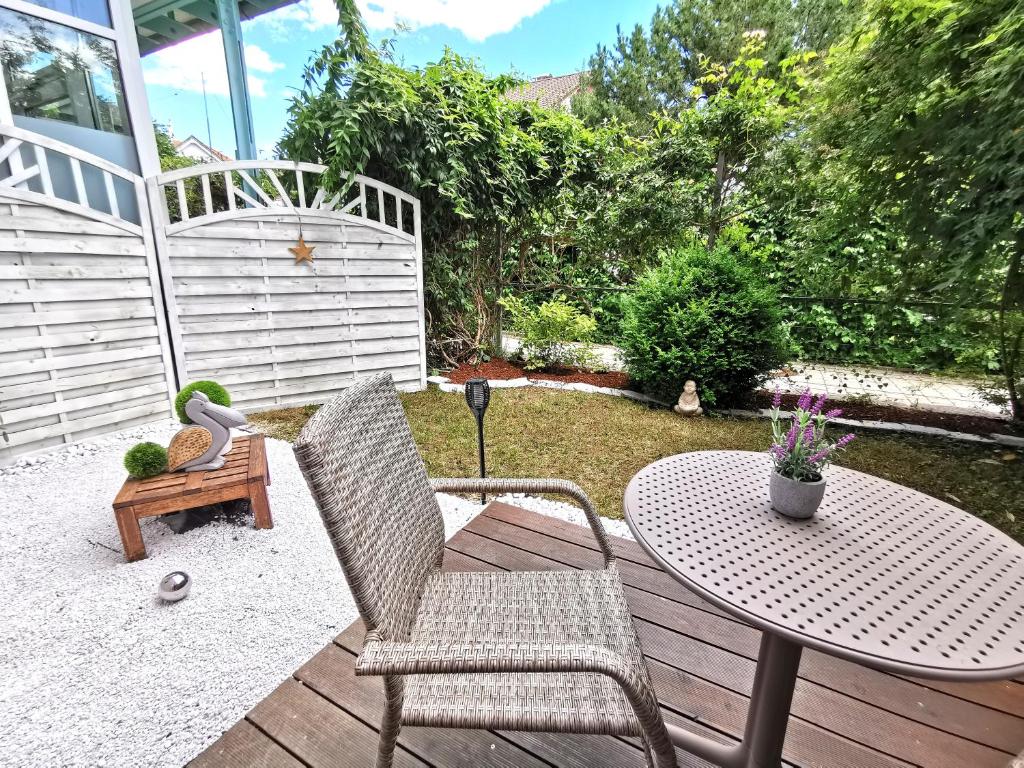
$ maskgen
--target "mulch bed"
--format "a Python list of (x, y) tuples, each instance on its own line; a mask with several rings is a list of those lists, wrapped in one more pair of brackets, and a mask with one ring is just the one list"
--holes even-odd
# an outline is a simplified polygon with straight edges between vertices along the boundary
[(584, 383), (594, 386), (619, 389), (631, 389), (628, 373), (615, 371), (605, 372), (595, 372), (574, 368), (555, 369), (547, 371), (526, 371), (521, 367), (504, 359), (493, 357), (490, 361), (475, 365), (465, 362), (455, 369), (444, 374), (452, 383), (463, 384), (470, 378), (481, 377), (493, 380), (507, 380), (525, 377), (533, 379), (557, 381), (568, 383)]
[[(963, 414), (949, 413), (876, 404), (864, 404), (853, 402), (845, 402), (840, 399), (829, 399), (828, 408), (842, 408), (844, 418), (863, 420), (893, 422), (940, 428), (952, 431), (984, 435), (995, 433), (1011, 435), (1020, 435), (1020, 431), (1014, 430), (1009, 422), (1001, 419)], [(760, 391), (754, 394), (752, 405), (758, 408), (771, 408), (773, 393)], [(792, 410), (799, 399), (799, 395), (782, 395), (782, 410)]]

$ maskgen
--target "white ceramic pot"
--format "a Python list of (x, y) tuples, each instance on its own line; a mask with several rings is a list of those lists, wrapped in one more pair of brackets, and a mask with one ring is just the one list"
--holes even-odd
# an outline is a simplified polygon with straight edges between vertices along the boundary
[(781, 514), (796, 519), (806, 519), (812, 517), (822, 501), (825, 489), (825, 479), (821, 478), (816, 481), (801, 481), (786, 477), (776, 472), (772, 472), (770, 481), (769, 492), (772, 508)]

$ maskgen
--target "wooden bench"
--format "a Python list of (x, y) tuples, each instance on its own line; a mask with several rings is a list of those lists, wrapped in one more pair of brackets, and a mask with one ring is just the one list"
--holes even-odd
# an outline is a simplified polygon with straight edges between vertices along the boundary
[(258, 434), (233, 438), (232, 447), (225, 457), (225, 463), (220, 469), (209, 471), (164, 473), (144, 480), (128, 478), (114, 500), (113, 507), (127, 562), (146, 558), (146, 552), (138, 520), (144, 517), (159, 516), (206, 505), (241, 499), (249, 499), (256, 529), (271, 529), (273, 525), (266, 487), (271, 483), (265, 450), (264, 435)]

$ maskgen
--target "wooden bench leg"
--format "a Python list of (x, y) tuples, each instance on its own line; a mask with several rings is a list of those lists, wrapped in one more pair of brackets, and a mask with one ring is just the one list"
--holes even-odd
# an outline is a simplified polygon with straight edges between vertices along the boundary
[(125, 559), (130, 562), (145, 559), (147, 555), (139, 524), (133, 507), (123, 507), (115, 510), (115, 515), (124, 551)]
[(265, 484), (259, 479), (254, 479), (249, 482), (249, 493), (250, 503), (254, 516), (254, 524), (256, 529), (271, 529), (273, 524), (270, 507)]

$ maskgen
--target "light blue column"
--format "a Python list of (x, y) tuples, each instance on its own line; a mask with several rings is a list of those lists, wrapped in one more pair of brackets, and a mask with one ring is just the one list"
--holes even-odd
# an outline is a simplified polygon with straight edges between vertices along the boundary
[(216, 0), (217, 15), (223, 40), (237, 151), (235, 156), (240, 160), (256, 160), (256, 152), (250, 96), (248, 86), (241, 27), (237, 0)]

